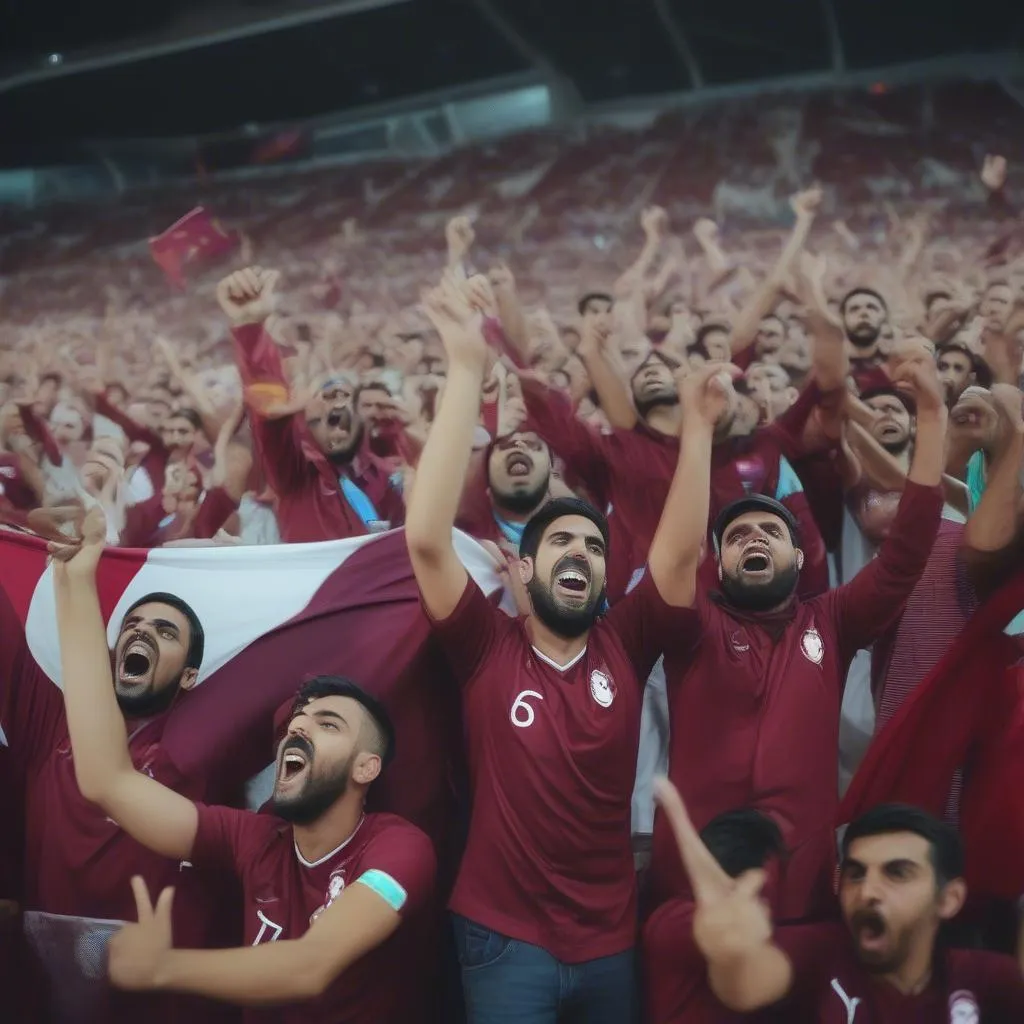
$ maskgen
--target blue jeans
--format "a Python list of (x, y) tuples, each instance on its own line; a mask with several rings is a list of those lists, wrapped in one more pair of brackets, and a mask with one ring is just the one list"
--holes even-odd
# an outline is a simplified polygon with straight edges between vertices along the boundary
[(452, 914), (456, 946), (461, 969), (468, 1024), (633, 1024), (636, 1012), (635, 955), (633, 950), (577, 964), (564, 964), (540, 947), (504, 936), (465, 918)]

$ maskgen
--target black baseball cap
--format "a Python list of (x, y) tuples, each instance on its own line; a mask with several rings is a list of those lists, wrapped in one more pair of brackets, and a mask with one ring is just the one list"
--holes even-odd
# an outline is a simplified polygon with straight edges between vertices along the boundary
[(740, 516), (749, 512), (758, 511), (768, 512), (780, 518), (785, 522), (794, 546), (799, 546), (799, 525), (793, 513), (783, 504), (775, 499), (763, 494), (752, 494), (732, 502), (723, 509), (715, 519), (712, 531), (715, 553), (719, 553), (723, 534), (730, 523)]

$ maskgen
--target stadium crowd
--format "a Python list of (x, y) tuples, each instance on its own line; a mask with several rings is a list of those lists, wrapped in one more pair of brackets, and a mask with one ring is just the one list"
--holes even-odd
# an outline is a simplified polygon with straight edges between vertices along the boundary
[[(638, 199), (640, 246), (623, 268), (602, 216), (643, 165), (670, 168), (656, 137), (595, 184), (578, 152), (573, 231), (554, 241), (559, 188), (536, 197), (532, 171), (543, 137), (493, 157), (521, 191), (502, 216), (424, 217), (410, 238), (391, 238), (353, 203), (322, 206), (311, 228), (307, 196), (260, 230), (227, 213), (244, 232), (232, 252), (210, 267), (185, 243), (186, 290), (115, 259), (90, 275), (62, 244), (68, 271), (27, 264), (5, 281), (0, 362), (0, 509), (7, 537), (48, 546), (62, 689), (36, 665), (13, 607), (10, 557), (0, 568), (0, 798), (13, 828), (0, 838), (0, 968), (20, 1021), (234, 1020), (374, 1023), (467, 1018), (472, 1023), (1024, 1021), (1024, 944), (1018, 947), (1016, 898), (1024, 891), (1024, 856), (1006, 764), (1021, 766), (1013, 588), (1022, 576), (1024, 265), (1005, 156), (985, 155), (968, 200), (952, 208), (859, 196), (842, 219), (826, 169), (802, 188), (800, 160), (779, 144), (780, 177), (723, 190), (685, 226), (646, 189)], [(447, 678), (459, 685), (467, 783), (452, 869), (430, 829), (366, 800), (408, 738), (372, 680), (299, 669), (273, 722), (247, 740), (275, 758), (273, 792), (257, 813), (246, 809), (233, 777), (208, 777), (166, 754), (164, 736), (199, 680), (211, 628), (174, 592), (145, 593), (110, 628), (103, 580), (111, 549), (210, 548), (353, 541), (364, 557), (396, 535)], [(68, 918), (76, 941), (107, 943), (100, 974), (72, 1000), (56, 998), (53, 931)], [(477, 583), (454, 529), (482, 544), (507, 593), (502, 608)], [(471, 207), (472, 190), (455, 160), (444, 172), (449, 207)], [(968, 714), (968, 693), (992, 675), (1012, 696)], [(788, 224), (756, 208), (789, 181)], [(393, 168), (391, 218), (402, 220), (404, 172)], [(462, 984), (446, 984), (444, 947), (453, 943)], [(963, 743), (935, 730), (940, 711), (964, 730)], [(978, 851), (994, 845), (1011, 866), (999, 875)]]

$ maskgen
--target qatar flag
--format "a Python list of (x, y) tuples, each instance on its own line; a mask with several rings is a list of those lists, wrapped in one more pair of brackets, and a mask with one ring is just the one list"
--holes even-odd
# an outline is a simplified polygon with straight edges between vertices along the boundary
[[(370, 797), (376, 809), (387, 809), (417, 824), (444, 846), (452, 801), (460, 789), (462, 754), (459, 696), (431, 634), (414, 579), (402, 530), (330, 542), (272, 546), (106, 550), (99, 565), (98, 588), (112, 649), (125, 611), (138, 599), (155, 591), (174, 594), (193, 608), (205, 630), (205, 651), (197, 688), (180, 698), (162, 732), (163, 750), (183, 775), (216, 777), (221, 787), (249, 782), (250, 805), (258, 806), (269, 794), (275, 715), (307, 678), (320, 674), (344, 675), (381, 699), (394, 719), (397, 738), (396, 758)], [(8, 613), (0, 624), (0, 641), (9, 654), (22, 643), (46, 680), (62, 685), (52, 580), (44, 545), (34, 537), (6, 530), (0, 534), (0, 584), (8, 600)], [(466, 569), (486, 594), (507, 602), (493, 559), (476, 541), (455, 530), (454, 545)], [(16, 724), (0, 689), (0, 743), (7, 743)], [(5, 677), (0, 688), (9, 689), (16, 681)]]

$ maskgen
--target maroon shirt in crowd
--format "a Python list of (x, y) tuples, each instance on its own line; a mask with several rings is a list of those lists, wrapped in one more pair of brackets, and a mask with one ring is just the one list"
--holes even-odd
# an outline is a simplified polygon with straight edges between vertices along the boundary
[(823, 924), (778, 928), (774, 940), (793, 964), (795, 983), (791, 998), (795, 1005), (791, 1020), (819, 1024), (976, 1024), (1010, 1024), (1024, 1020), (1024, 984), (1019, 963), (1011, 956), (974, 950), (952, 950), (936, 954), (931, 982), (921, 994), (906, 995), (867, 971), (857, 961), (850, 936), (842, 924)]
[[(186, 538), (197, 539), (212, 539), (238, 507), (238, 503), (223, 487), (213, 487), (200, 495), (194, 517), (189, 521), (187, 516), (171, 513), (160, 520), (152, 534), (141, 543), (133, 546), (157, 547), (170, 542)], [(132, 518), (129, 510), (129, 524)]]
[(346, 968), (319, 998), (247, 1014), (253, 1021), (304, 1024), (405, 1024), (424, 1015), (422, 979), (409, 976), (413, 965), (423, 962), (423, 945), (434, 940), (424, 929), (436, 920), (432, 914), (436, 869), (435, 853), (428, 836), (402, 818), (388, 814), (366, 814), (352, 836), (338, 848), (311, 864), (298, 853), (291, 825), (273, 816), (223, 807), (199, 805), (199, 829), (192, 854), (195, 864), (230, 869), (240, 878), (244, 892), (244, 940), (247, 945), (299, 939), (308, 931), (315, 915), (368, 871), (382, 871), (406, 891), (400, 927), (382, 944)]
[[(651, 429), (641, 420), (633, 430), (616, 430), (604, 435), (578, 420), (564, 395), (524, 376), (521, 383), (531, 428), (536, 430), (564, 460), (570, 485), (581, 483), (599, 503), (607, 504), (633, 542), (625, 552), (620, 545), (610, 550), (609, 597), (614, 601), (623, 593), (616, 586), (628, 583), (633, 572), (644, 565), (679, 457), (679, 439)], [(821, 393), (812, 383), (782, 418), (746, 437), (725, 440), (713, 447), (709, 529), (719, 511), (732, 501), (754, 492), (776, 496), (782, 456), (792, 462), (804, 454), (801, 436), (810, 414), (819, 403), (840, 392)], [(829, 583), (825, 548), (803, 492), (797, 491), (782, 498), (799, 522), (805, 562), (800, 584), (802, 597), (823, 593)], [(700, 578), (705, 587), (717, 587), (717, 569), (710, 558), (702, 565)]]
[[(133, 840), (96, 806), (82, 796), (77, 785), (62, 693), (37, 665), (28, 649), (16, 614), (0, 588), (0, 724), (10, 750), (11, 781), (25, 794), (25, 909), (75, 917), (134, 921), (137, 911), (128, 881), (134, 873), (142, 876), (153, 893), (175, 886), (174, 925), (176, 943), (188, 947), (216, 945), (234, 940), (233, 926), (237, 920), (237, 891), (230, 877), (187, 867), (153, 853)], [(109, 1024), (167, 1024), (234, 1019), (234, 1010), (208, 1002), (179, 996), (110, 992), (92, 1019)], [(204, 773), (185, 778), (162, 752), (160, 739), (168, 714), (144, 722), (129, 721), (129, 749), (135, 767), (190, 799), (232, 798)], [(67, 963), (75, 963), (74, 938), (68, 933)]]
[[(737, 807), (755, 807), (776, 819), (790, 854), (782, 880), (778, 908), (782, 918), (803, 918), (830, 897), (834, 845), (833, 830), (838, 801), (837, 761), (840, 703), (849, 664), (857, 650), (868, 646), (898, 619), (926, 564), (938, 530), (943, 499), (940, 487), (924, 487), (908, 481), (892, 531), (876, 557), (848, 583), (807, 602), (796, 597), (781, 611), (759, 615), (743, 613), (700, 591), (666, 651), (665, 664), (671, 723), (669, 776), (680, 790), (698, 829), (718, 814)], [(656, 902), (683, 894), (686, 886), (674, 840), (660, 812), (655, 818), (652, 882)]]
[(455, 912), (503, 935), (542, 947), (562, 962), (577, 963), (622, 952), (634, 944), (637, 916), (635, 875), (630, 838), (631, 798), (636, 767), (643, 685), (680, 613), (664, 603), (649, 575), (592, 628), (585, 649), (567, 666), (556, 665), (532, 646), (523, 619), (513, 619), (492, 605), (471, 579), (454, 613), (433, 627), (462, 687), (467, 749), (473, 797), (467, 845), (450, 905)]
[[(392, 485), (390, 469), (364, 445), (347, 467), (334, 466), (316, 445), (302, 417), (295, 415), (270, 420), (253, 414), (250, 418), (256, 455), (268, 482), (278, 501), (277, 515), (282, 540), (287, 543), (319, 541), (365, 535), (370, 531), (343, 495), (339, 479), (343, 472), (369, 497), (382, 521), (396, 528), (404, 523), (404, 503), (400, 492)], [(288, 387), (278, 348), (258, 324), (249, 324), (233, 330), (241, 372), (245, 383), (278, 383)]]
[(643, 928), (643, 957), (646, 1018), (647, 1024), (790, 1024), (798, 1019), (775, 1007), (752, 1014), (742, 1014), (728, 1010), (715, 996), (708, 983), (706, 962), (693, 937), (694, 904), (689, 900), (678, 899), (668, 901), (650, 916)]

